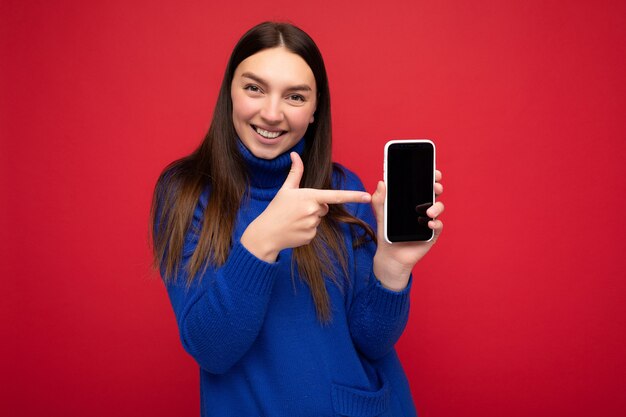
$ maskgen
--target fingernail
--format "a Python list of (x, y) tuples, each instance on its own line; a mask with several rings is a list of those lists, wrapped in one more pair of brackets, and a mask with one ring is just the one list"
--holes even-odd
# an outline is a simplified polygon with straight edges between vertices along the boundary
[(362, 199), (363, 202), (369, 202), (371, 198), (372, 197), (368, 194), (363, 194)]

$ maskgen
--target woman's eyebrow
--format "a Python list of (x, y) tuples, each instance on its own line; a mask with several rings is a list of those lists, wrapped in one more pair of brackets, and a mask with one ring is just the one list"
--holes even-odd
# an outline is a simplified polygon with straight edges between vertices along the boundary
[[(260, 77), (254, 74), (249, 72), (245, 72), (240, 76), (251, 79), (258, 83), (266, 86), (268, 83)], [(292, 86), (287, 89), (289, 91), (312, 91), (312, 89), (309, 85), (305, 84), (301, 84), (301, 85)]]

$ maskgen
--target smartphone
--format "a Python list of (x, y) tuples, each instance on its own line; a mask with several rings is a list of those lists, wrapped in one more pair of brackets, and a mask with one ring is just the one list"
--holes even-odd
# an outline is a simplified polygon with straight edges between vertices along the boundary
[(414, 241), (430, 241), (433, 237), (433, 230), (428, 227), (429, 218), (425, 211), (435, 203), (434, 189), (435, 177), (435, 144), (429, 139), (416, 139), (414, 140), (391, 140), (384, 147), (384, 179), (387, 190), (384, 211), (384, 237), (388, 243)]

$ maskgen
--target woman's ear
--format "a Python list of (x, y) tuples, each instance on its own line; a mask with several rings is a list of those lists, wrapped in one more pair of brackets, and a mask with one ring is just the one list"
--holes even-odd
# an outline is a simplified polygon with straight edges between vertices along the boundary
[(314, 117), (315, 113), (317, 110), (317, 103), (319, 102), (320, 94), (318, 91), (316, 98), (316, 101), (314, 110), (309, 122), (310, 124), (314, 122)]

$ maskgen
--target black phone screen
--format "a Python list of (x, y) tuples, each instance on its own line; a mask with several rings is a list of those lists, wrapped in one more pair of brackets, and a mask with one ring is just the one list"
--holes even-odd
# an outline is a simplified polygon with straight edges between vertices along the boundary
[(426, 225), (430, 219), (426, 214), (426, 210), (434, 204), (434, 146), (428, 142), (391, 143), (387, 150), (387, 238), (392, 242), (415, 241), (426, 241), (432, 238), (434, 232)]

